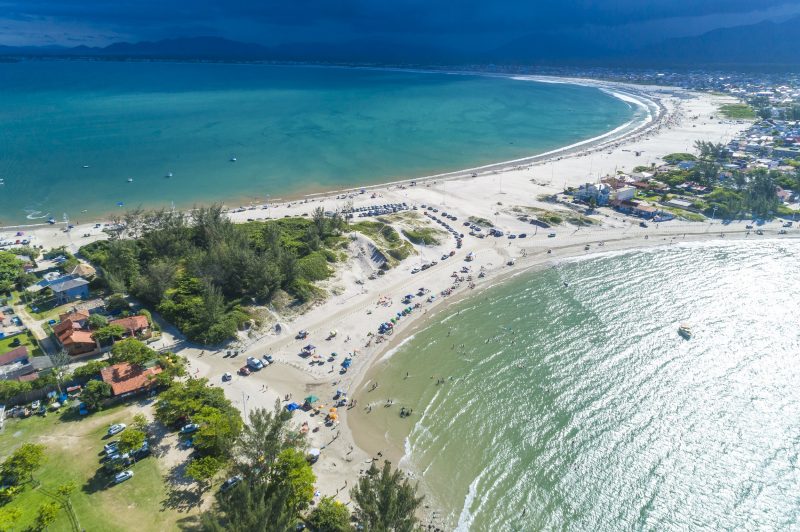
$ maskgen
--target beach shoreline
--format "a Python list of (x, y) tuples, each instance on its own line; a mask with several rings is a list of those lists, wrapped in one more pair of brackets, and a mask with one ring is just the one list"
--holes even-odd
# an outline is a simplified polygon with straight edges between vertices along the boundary
[[(400, 466), (404, 450), (392, 448), (362, 412), (370, 394), (363, 390), (387, 353), (461, 302), (512, 278), (557, 261), (612, 252), (640, 250), (679, 241), (714, 241), (724, 234), (730, 238), (767, 238), (748, 236), (744, 220), (725, 225), (719, 223), (670, 221), (646, 229), (638, 227), (640, 221), (604, 208), (591, 215), (596, 223), (582, 228), (564, 224), (542, 232), (518, 218), (528, 209), (541, 209), (573, 214), (575, 207), (542, 199), (562, 193), (564, 186), (577, 186), (620, 170), (630, 172), (635, 167), (656, 164), (668, 153), (692, 150), (694, 140), (721, 142), (747, 125), (716, 118), (719, 105), (734, 99), (664, 87), (635, 87), (646, 94), (664, 110), (644, 127), (603, 142), (529, 162), (501, 162), (480, 173), (463, 170), (457, 173), (309, 195), (300, 200), (270, 203), (269, 209), (229, 211), (228, 216), (237, 223), (310, 214), (317, 206), (333, 211), (344, 207), (403, 202), (420, 207), (415, 216), (424, 224), (423, 205), (433, 205), (458, 217), (457, 226), (470, 217), (483, 218), (511, 233), (530, 232), (527, 238), (514, 240), (466, 237), (463, 249), (456, 250), (451, 237), (437, 245), (417, 248), (415, 254), (373, 281), (367, 278), (376, 269), (370, 258), (368, 242), (354, 237), (349, 246), (349, 260), (337, 266), (335, 277), (321, 284), (330, 294), (326, 301), (299, 316), (277, 316), (281, 331), (265, 330), (251, 337), (243, 335), (235, 346), (248, 355), (272, 354), (277, 363), (249, 377), (236, 376), (222, 386), (227, 396), (244, 411), (257, 407), (272, 408), (276, 400), (282, 403), (312, 394), (321, 398), (322, 413), (331, 405), (334, 392), (341, 387), (357, 404), (340, 410), (340, 422), (330, 429), (319, 418), (300, 411), (295, 416), (295, 423), (306, 421), (318, 430), (309, 433), (309, 446), (322, 449), (321, 459), (314, 465), (319, 493), (349, 503), (349, 489), (373, 461), (385, 458)], [(375, 334), (378, 324), (408, 305), (399, 305), (403, 296), (424, 287), (434, 295), (453, 286), (453, 270), (469, 265), (472, 273), (484, 272), (486, 277), (473, 279), (474, 290), (462, 281), (452, 295), (441, 297), (402, 318), (390, 338), (377, 344)], [(222, 372), (234, 372), (243, 359), (223, 358), (224, 349), (214, 352), (190, 344), (177, 350), (189, 359), (195, 376), (207, 377), (216, 385)], [(107, 236), (91, 224), (80, 225), (66, 234), (59, 225), (27, 228), (45, 248), (66, 245), (70, 251)], [(312, 341), (322, 353), (336, 352), (341, 356), (332, 363), (313, 366), (298, 356), (301, 348)], [(436, 266), (415, 274), (410, 271), (419, 264), (436, 260), (453, 250), (454, 255)], [(354, 359), (351, 369), (339, 375), (339, 361), (346, 354)], [(768, 236), (777, 236), (778, 224), (764, 224)], [(311, 332), (308, 340), (294, 339), (299, 329)], [(464, 262), (468, 252), (476, 254), (474, 262)]]
[[(647, 132), (657, 127), (666, 114), (666, 109), (657, 102), (647, 97), (639, 86), (615, 82), (576, 78), (544, 76), (527, 76), (464, 71), (446, 71), (407, 69), (377, 69), (437, 74), (468, 75), (488, 77), (498, 77), (520, 81), (530, 81), (540, 83), (556, 83), (595, 88), (630, 105), (644, 109), (646, 114), (638, 119), (635, 115), (627, 122), (593, 137), (542, 152), (511, 159), (424, 175), (405, 177), (347, 187), (310, 186), (303, 190), (285, 193), (264, 203), (251, 193), (218, 200), (229, 212), (244, 208), (265, 208), (276, 203), (291, 203), (337, 195), (376, 190), (389, 186), (406, 186), (412, 183), (422, 184), (439, 180), (461, 179), (484, 174), (501, 172), (517, 166), (544, 164), (556, 159), (603, 148)], [(39, 229), (66, 225), (60, 220), (53, 224), (34, 221), (48, 219), (48, 213), (37, 211), (37, 216), (27, 223), (0, 225), (0, 231), (13, 231)], [(74, 225), (88, 225), (87, 219), (95, 220), (91, 223), (108, 223), (120, 214), (115, 209), (104, 212), (80, 213), (71, 219), (80, 221)], [(192, 207), (185, 205), (178, 209), (187, 212), (196, 207), (210, 204), (202, 201), (194, 203)], [(135, 208), (153, 209), (167, 208), (154, 205), (139, 205)], [(360, 67), (334, 67), (339, 68), (364, 68)]]

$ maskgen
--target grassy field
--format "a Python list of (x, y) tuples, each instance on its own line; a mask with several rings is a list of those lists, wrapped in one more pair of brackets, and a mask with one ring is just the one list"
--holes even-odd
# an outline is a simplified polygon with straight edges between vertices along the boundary
[[(64, 422), (56, 412), (44, 418), (37, 416), (26, 419), (8, 419), (0, 437), (0, 458), (4, 458), (24, 442), (43, 443), (46, 447), (46, 459), (42, 467), (33, 474), (42, 485), (38, 488), (29, 486), (7, 506), (21, 509), (22, 515), (13, 530), (24, 530), (31, 525), (41, 504), (53, 500), (42, 489), (52, 492), (65, 482), (74, 482), (77, 488), (71, 496), (72, 505), (81, 528), (91, 531), (156, 530), (176, 530), (178, 521), (185, 516), (170, 507), (166, 484), (157, 458), (153, 456), (144, 459), (131, 467), (135, 477), (119, 485), (109, 485), (108, 477), (100, 471), (100, 454), (108, 425), (117, 422), (130, 423), (133, 415), (129, 407), (117, 407), (77, 420)], [(66, 510), (61, 510), (55, 523), (48, 530), (68, 531), (73, 529)]]
[(28, 346), (29, 352), (34, 356), (39, 356), (43, 355), (41, 350), (29, 332), (7, 338), (0, 339), (0, 355), (20, 346), (10, 346), (17, 338), (20, 342), (20, 345)]
[(719, 107), (720, 112), (724, 117), (734, 119), (754, 119), (756, 116), (755, 112), (752, 107), (746, 104), (726, 104)]

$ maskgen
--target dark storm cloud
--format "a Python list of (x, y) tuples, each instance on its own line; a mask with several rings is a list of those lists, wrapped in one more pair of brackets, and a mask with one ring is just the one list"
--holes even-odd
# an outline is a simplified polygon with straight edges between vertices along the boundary
[(33, 22), (41, 20), (54, 27), (61, 23), (112, 30), (125, 35), (150, 38), (167, 35), (176, 28), (203, 28), (232, 37), (240, 26), (248, 36), (257, 36), (261, 27), (266, 35), (262, 40), (285, 40), (292, 36), (299, 40), (326, 40), (347, 39), (366, 34), (418, 35), (436, 33), (459, 35), (509, 34), (516, 35), (542, 30), (573, 29), (586, 26), (617, 27), (666, 19), (734, 15), (784, 6), (800, 6), (800, 0), (548, 0), (541, 1), (477, 0), (202, 0), (0, 0), (0, 19)]

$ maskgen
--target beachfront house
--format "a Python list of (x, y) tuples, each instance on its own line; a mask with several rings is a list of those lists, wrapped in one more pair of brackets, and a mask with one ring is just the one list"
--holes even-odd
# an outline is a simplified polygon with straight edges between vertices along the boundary
[(78, 300), (84, 300), (89, 298), (89, 282), (82, 278), (66, 278), (53, 283), (48, 286), (53, 292), (56, 304), (61, 305), (69, 303)]
[(587, 183), (582, 185), (575, 191), (574, 196), (577, 200), (588, 203), (594, 200), (597, 206), (607, 205), (609, 202), (610, 194), (612, 190), (610, 186), (604, 183), (598, 185), (591, 183)]
[(88, 325), (88, 321), (89, 315), (82, 312), (72, 312), (60, 315), (60, 322), (52, 326), (53, 334), (58, 344), (72, 356), (84, 355), (93, 352), (99, 348), (99, 346), (93, 337)]
[(144, 316), (140, 315), (136, 315), (110, 321), (108, 325), (116, 325), (121, 327), (125, 330), (124, 337), (132, 337), (140, 339), (146, 339), (152, 336), (149, 325), (148, 319)]
[(101, 376), (102, 380), (111, 386), (113, 397), (126, 396), (145, 391), (153, 388), (157, 385), (156, 376), (162, 372), (162, 368), (155, 363), (150, 367), (144, 367), (124, 362), (101, 369)]

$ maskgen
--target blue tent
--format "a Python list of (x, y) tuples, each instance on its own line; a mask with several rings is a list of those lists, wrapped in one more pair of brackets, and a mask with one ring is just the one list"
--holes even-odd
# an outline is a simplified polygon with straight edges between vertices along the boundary
[(300, 409), (300, 405), (294, 402), (287, 404), (286, 407), (287, 411), (291, 411), (290, 412), (295, 410)]

